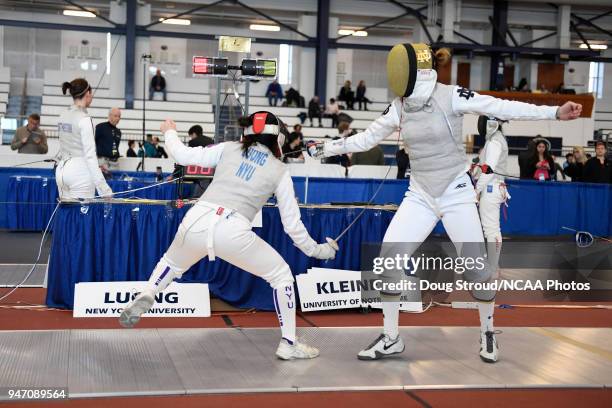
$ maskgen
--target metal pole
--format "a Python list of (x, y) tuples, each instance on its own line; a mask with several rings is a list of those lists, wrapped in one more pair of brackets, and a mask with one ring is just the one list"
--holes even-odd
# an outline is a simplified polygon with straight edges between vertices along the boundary
[(136, 6), (137, 8), (136, 0), (127, 0), (126, 5), (126, 22), (125, 27), (126, 43), (125, 86), (124, 84), (125, 108), (128, 109), (133, 109), (134, 101), (135, 78), (136, 38)]
[[(493, 28), (492, 33), (492, 46), (507, 46), (505, 39), (508, 28), (508, 2), (504, 0), (505, 1), (497, 1), (493, 3), (493, 15), (492, 24)], [(505, 61), (503, 56), (498, 52), (491, 52), (490, 75), (490, 81), (489, 90), (497, 90), (503, 87), (503, 72), (505, 68)]]
[[(245, 110), (243, 114), (244, 116), (248, 116), (249, 114), (249, 106), (250, 86), (250, 80), (246, 78), (245, 85), (245, 97), (244, 110)], [(250, 58), (252, 54), (248, 53), (247, 52), (246, 58)]]
[(217, 78), (216, 83), (217, 81), (217, 88), (215, 108), (215, 126), (214, 139), (215, 143), (219, 143), (220, 125), (220, 121), (221, 99), (221, 92), (222, 82), (220, 78)]
[(141, 163), (142, 171), (145, 171), (145, 164), (146, 148), (145, 150), (146, 134), (145, 126), (146, 120), (146, 78), (147, 58), (143, 55), (142, 59), (143, 63), (143, 80), (142, 101), (143, 105), (142, 107), (143, 111), (142, 120), (142, 148), (143, 154)]
[(317, 40), (315, 74), (315, 94), (319, 96), (320, 101), (325, 104), (326, 103), (327, 75), (327, 61), (329, 46), (329, 29), (330, 7), (330, 2), (326, 0), (318, 0), (317, 19)]
[[(219, 137), (220, 131), (220, 121), (221, 99), (221, 94), (222, 82), (220, 77), (217, 77), (216, 81), (217, 83), (216, 103), (215, 110), (215, 122), (214, 143), (220, 143)], [(218, 53), (218, 57), (222, 57), (222, 53), (220, 50)]]

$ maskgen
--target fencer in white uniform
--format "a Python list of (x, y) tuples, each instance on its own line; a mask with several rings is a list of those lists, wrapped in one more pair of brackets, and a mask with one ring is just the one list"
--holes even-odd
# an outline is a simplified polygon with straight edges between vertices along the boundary
[(506, 204), (511, 197), (508, 192), (504, 177), (507, 173), (507, 166), (509, 149), (502, 128), (503, 121), (483, 115), (478, 118), (478, 133), (485, 137), (485, 144), (479, 153), (478, 164), (474, 169), (473, 176), (476, 180), (476, 191), (481, 222), (487, 246), (488, 261), (493, 273), (497, 276), (497, 272), (502, 244), (502, 238), (500, 224), (500, 211), (502, 204)]
[(258, 112), (251, 115), (243, 124), (245, 128), (241, 142), (226, 142), (205, 148), (199, 147), (191, 148), (184, 146), (178, 138), (174, 122), (166, 121), (161, 128), (168, 152), (178, 164), (216, 168), (213, 180), (198, 202), (186, 214), (172, 243), (155, 268), (149, 280), (147, 289), (140, 293), (124, 310), (120, 317), (120, 323), (125, 327), (132, 327), (153, 304), (155, 295), (164, 289), (194, 264), (206, 256), (213, 260), (218, 257), (246, 271), (265, 279), (273, 289), (274, 303), (280, 324), (282, 337), (276, 352), (277, 357), (286, 360), (318, 357), (318, 350), (299, 341), (296, 337), (296, 298), (294, 288), (294, 278), (287, 263), (270, 245), (256, 235), (251, 228), (251, 222), (271, 196), (275, 195), (284, 229), (298, 248), (308, 256), (320, 259), (334, 259), (336, 250), (329, 243), (318, 244), (312, 239), (302, 223), (288, 167), (279, 159), (282, 155), (281, 148), (285, 138), (286, 127), (270, 112)]
[(79, 78), (70, 82), (66, 82), (61, 86), (64, 95), (69, 91), (74, 101), (72, 106), (60, 114), (58, 125), (60, 149), (58, 155), (59, 160), (55, 172), (60, 199), (94, 198), (97, 189), (99, 197), (107, 197), (112, 195), (112, 190), (108, 185), (99, 167), (96, 152), (93, 123), (87, 111), (93, 99), (92, 89), (85, 79)]
[[(353, 136), (321, 144), (308, 144), (308, 152), (315, 157), (325, 157), (369, 150), (398, 130), (409, 153), (411, 165), (410, 187), (383, 237), (383, 248), (385, 243), (409, 243), (413, 251), (427, 238), (440, 219), (450, 239), (456, 244), (481, 243), (484, 256), (484, 240), (472, 181), (468, 173), (469, 165), (462, 134), (463, 115), (467, 113), (483, 114), (507, 120), (512, 119), (532, 120), (545, 119), (574, 119), (580, 115), (581, 105), (569, 102), (562, 106), (538, 106), (481, 95), (468, 89), (438, 83), (435, 68), (450, 61), (449, 50), (439, 50), (434, 54), (426, 44), (398, 44), (390, 51), (387, 62), (387, 74), (390, 87), (397, 96), (381, 116), (364, 131)], [(382, 292), (384, 331), (375, 341), (357, 355), (359, 359), (371, 360), (402, 352), (405, 347), (398, 330), (400, 292)], [(479, 314), (481, 323), (480, 358), (487, 362), (495, 362), (499, 355), (493, 327), (494, 291), (473, 291), (472, 295), (479, 301)], [(464, 275), (465, 281), (486, 282), (491, 278), (490, 267)]]

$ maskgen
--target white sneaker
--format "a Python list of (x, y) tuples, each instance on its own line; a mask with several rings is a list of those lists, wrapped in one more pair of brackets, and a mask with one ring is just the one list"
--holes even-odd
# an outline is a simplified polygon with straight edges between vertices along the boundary
[(399, 334), (395, 339), (391, 339), (387, 334), (381, 334), (378, 338), (365, 349), (358, 353), (358, 359), (363, 360), (376, 360), (386, 356), (400, 353), (405, 350), (405, 346)]
[(153, 295), (149, 290), (141, 293), (131, 302), (124, 308), (119, 318), (119, 322), (123, 327), (130, 328), (134, 326), (140, 319), (141, 315), (147, 312), (151, 307), (155, 301)]
[(480, 357), (482, 361), (489, 363), (493, 363), (497, 362), (499, 353), (499, 347), (495, 336), (495, 332), (491, 331), (481, 332), (480, 347)]
[(307, 345), (298, 341), (297, 337), (291, 345), (286, 339), (282, 338), (280, 342), (278, 347), (276, 351), (276, 356), (280, 359), (284, 360), (301, 359), (311, 359), (317, 357), (319, 354), (319, 350), (316, 348)]

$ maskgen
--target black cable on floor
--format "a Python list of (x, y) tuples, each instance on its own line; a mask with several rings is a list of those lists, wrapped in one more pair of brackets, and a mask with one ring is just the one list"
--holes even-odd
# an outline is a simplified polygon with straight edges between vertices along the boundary
[(303, 313), (299, 312), (297, 312), (297, 316), (298, 316), (306, 322), (312, 327), (319, 327), (315, 324), (310, 320), (303, 315)]
[(223, 314), (221, 316), (223, 320), (228, 327), (235, 327), (234, 323), (228, 315)]
[(433, 408), (432, 406), (428, 404), (428, 403), (413, 392), (414, 391), (409, 390), (405, 390), (405, 393), (410, 397), (417, 402), (424, 408)]

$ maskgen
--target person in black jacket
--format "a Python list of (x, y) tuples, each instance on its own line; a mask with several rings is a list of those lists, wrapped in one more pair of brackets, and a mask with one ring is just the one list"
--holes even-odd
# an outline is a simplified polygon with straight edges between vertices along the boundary
[(298, 91), (291, 87), (285, 92), (285, 99), (286, 105), (287, 107), (304, 107), (303, 104), (300, 106), (301, 104), (301, 96)]
[(127, 157), (137, 157), (137, 154), (135, 150), (134, 149), (136, 144), (135, 140), (129, 140), (128, 143), (128, 148), (126, 154)]
[(596, 155), (587, 161), (584, 167), (583, 178), (583, 182), (596, 183), (611, 183), (612, 171), (611, 165), (606, 156), (607, 150), (605, 142), (599, 140), (596, 144), (595, 151)]
[(356, 100), (358, 103), (358, 109), (362, 111), (362, 102), (365, 111), (368, 111), (367, 104), (371, 101), (366, 97), (365, 96), (366, 90), (365, 81), (361, 80), (358, 85), (356, 91)]
[(198, 146), (205, 147), (214, 143), (213, 139), (209, 137), (203, 135), (203, 128), (199, 125), (194, 125), (188, 130), (188, 134), (190, 138), (188, 145), (190, 147), (196, 147)]
[(157, 68), (156, 74), (151, 80), (149, 91), (149, 100), (152, 100), (156, 92), (161, 92), (163, 95), (163, 100), (165, 101), (167, 100), (166, 83), (165, 78), (161, 74), (161, 70)]
[(152, 143), (156, 150), (156, 154), (155, 157), (158, 158), (168, 158), (168, 155), (165, 150), (164, 147), (159, 144), (160, 140), (159, 141), (159, 137), (153, 137), (152, 139)]
[(580, 182), (584, 181), (583, 178), (584, 167), (587, 161), (587, 159), (584, 150), (581, 146), (577, 146), (573, 148), (573, 153), (568, 157), (567, 162), (567, 166), (564, 170), (564, 173), (571, 178), (572, 182)]
[(121, 139), (121, 130), (116, 127), (121, 118), (121, 112), (119, 108), (112, 108), (109, 113), (108, 120), (109, 121), (98, 124), (95, 129), (95, 133), (96, 153), (98, 158), (112, 161), (116, 161), (120, 157), (118, 150)]
[(313, 118), (318, 118), (319, 127), (322, 127), (321, 121), (322, 117), (322, 113), (320, 104), (319, 99), (319, 97), (315, 95), (310, 101), (308, 107), (308, 117), (310, 121), (310, 126), (313, 127)]
[(354, 93), (351, 88), (351, 81), (347, 80), (344, 85), (340, 90), (338, 100), (343, 101), (347, 104), (347, 109), (352, 110), (354, 109)]
[(532, 179), (533, 173), (529, 167), (529, 158), (534, 155), (535, 147), (535, 139), (531, 139), (528, 143), (525, 151), (520, 152), (518, 155), (518, 162), (520, 170), (520, 179)]
[[(188, 145), (190, 147), (205, 147), (214, 144), (214, 140), (211, 138), (203, 135), (203, 130), (202, 126), (198, 125), (194, 125), (188, 130), (188, 134), (190, 138)], [(210, 184), (212, 180), (208, 179), (202, 179), (194, 182), (194, 187), (193, 192), (191, 198), (199, 198)]]

